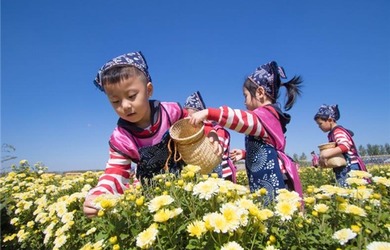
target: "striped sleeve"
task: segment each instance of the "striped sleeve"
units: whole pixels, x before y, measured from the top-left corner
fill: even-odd
[[[351,151],[351,149],[353,146],[353,142],[350,140],[348,135],[341,129],[336,128],[334,131],[334,139],[337,145],[342,151],[342,153],[346,153],[349,151]]]
[[[217,125],[212,128],[216,131],[221,146],[222,146],[224,154],[223,152],[223,155],[224,157],[228,157],[229,153],[230,135],[227,130],[222,127],[222,126]]]
[[[244,134],[263,138],[268,136],[264,128],[261,123],[256,114],[250,111],[245,111],[237,109],[233,109],[227,106],[223,106],[218,109],[214,108],[208,108],[208,119],[216,121],[222,126]]]
[[[109,159],[106,164],[106,168],[104,173],[99,178],[98,185],[89,191],[88,195],[97,195],[109,193],[114,194],[123,194],[124,190],[129,181],[129,178],[132,177],[130,173],[131,169],[131,160],[120,154],[116,152],[110,148],[109,155]]]

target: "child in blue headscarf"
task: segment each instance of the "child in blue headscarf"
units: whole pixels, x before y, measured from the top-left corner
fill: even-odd
[[[286,131],[286,126],[290,121],[290,115],[283,112],[277,103],[280,87],[283,86],[287,89],[286,93],[288,98],[284,107],[286,111],[292,107],[297,97],[300,93],[300,83],[302,82],[300,77],[296,77],[285,83],[281,81],[281,78],[286,78],[283,68],[278,66],[276,62],[272,61],[257,68],[254,73],[248,76],[243,85],[243,92],[245,100],[246,110],[233,109],[229,107],[225,106],[218,108],[209,108],[190,115],[192,124],[198,124],[205,120],[211,120],[215,121],[220,125],[246,135],[245,142],[245,150],[235,151],[231,154],[233,160],[239,160],[245,158],[245,164],[251,192],[255,191],[262,188],[266,189],[268,194],[265,202],[271,201],[278,194],[278,190],[290,187],[302,196],[302,190],[296,164],[284,152],[286,142],[284,134]]]
[[[206,132],[212,128],[216,131],[219,137],[220,144],[223,144],[223,155],[222,159],[223,159],[222,163],[213,169],[211,173],[215,173],[218,174],[218,177],[233,181],[235,184],[236,180],[236,168],[232,161],[229,157],[230,135],[228,131],[214,122],[205,122],[205,128]],[[196,91],[189,96],[186,100],[184,107],[188,112],[189,116],[195,112],[200,111],[206,109],[206,106],[201,95],[199,91]]]
[[[321,166],[326,166],[327,159],[328,159],[338,154],[342,153],[346,159],[347,165],[345,166],[334,168],[333,169],[337,181],[339,185],[343,186],[347,186],[346,181],[348,172],[352,170],[356,170],[367,171],[364,163],[360,157],[357,150],[356,146],[352,138],[354,134],[351,130],[346,129],[336,123],[340,117],[340,113],[337,105],[327,105],[323,104],[325,105],[321,105],[317,113],[315,114],[314,119],[315,121],[323,132],[328,132],[328,142],[336,142],[336,146],[337,147],[321,151],[320,156],[319,162]]]

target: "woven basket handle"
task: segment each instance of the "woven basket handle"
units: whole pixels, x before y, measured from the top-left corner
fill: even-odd
[[[169,155],[168,156],[164,166],[164,170],[167,171],[168,171],[168,164],[170,157],[171,159],[172,154],[171,143],[172,139],[170,137],[168,144]],[[182,158],[181,154],[177,151],[176,142],[174,142],[175,147],[174,149],[174,153],[173,151],[174,155],[173,160],[176,162],[180,161]],[[179,158],[177,158],[177,155],[179,155]]]

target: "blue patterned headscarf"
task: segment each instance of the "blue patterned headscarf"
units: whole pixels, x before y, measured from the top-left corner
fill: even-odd
[[[102,76],[105,71],[119,65],[128,66],[133,66],[140,70],[142,72],[143,72],[148,81],[150,82],[152,81],[148,71],[148,66],[146,61],[144,57],[140,51],[136,52],[132,52],[124,54],[110,60],[103,65],[99,70],[95,79],[94,80],[94,84],[102,91],[104,91],[102,84]]]
[[[320,106],[320,107],[314,118],[314,119],[321,118],[326,119],[331,118],[335,120],[336,122],[340,117],[340,111],[339,113],[338,105],[326,105],[324,104]]]
[[[186,101],[184,105],[184,108],[190,108],[194,109],[198,111],[202,110],[206,108],[206,106],[203,100],[199,91],[196,91],[188,97],[187,97]]]
[[[256,84],[264,88],[268,96],[276,100],[277,96],[280,86],[281,83],[280,78],[286,78],[286,75],[284,70],[281,66],[280,68],[275,61],[272,61],[268,63],[263,65],[262,65],[257,68],[256,68],[255,72],[248,76],[248,80],[249,79]]]

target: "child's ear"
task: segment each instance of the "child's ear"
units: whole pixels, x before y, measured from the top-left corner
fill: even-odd
[[[260,98],[264,97],[265,93],[265,89],[261,86],[259,86],[256,91],[257,94],[259,98]]]
[[[153,93],[153,84],[150,82],[148,82],[147,85],[147,91],[148,97],[151,97]]]

